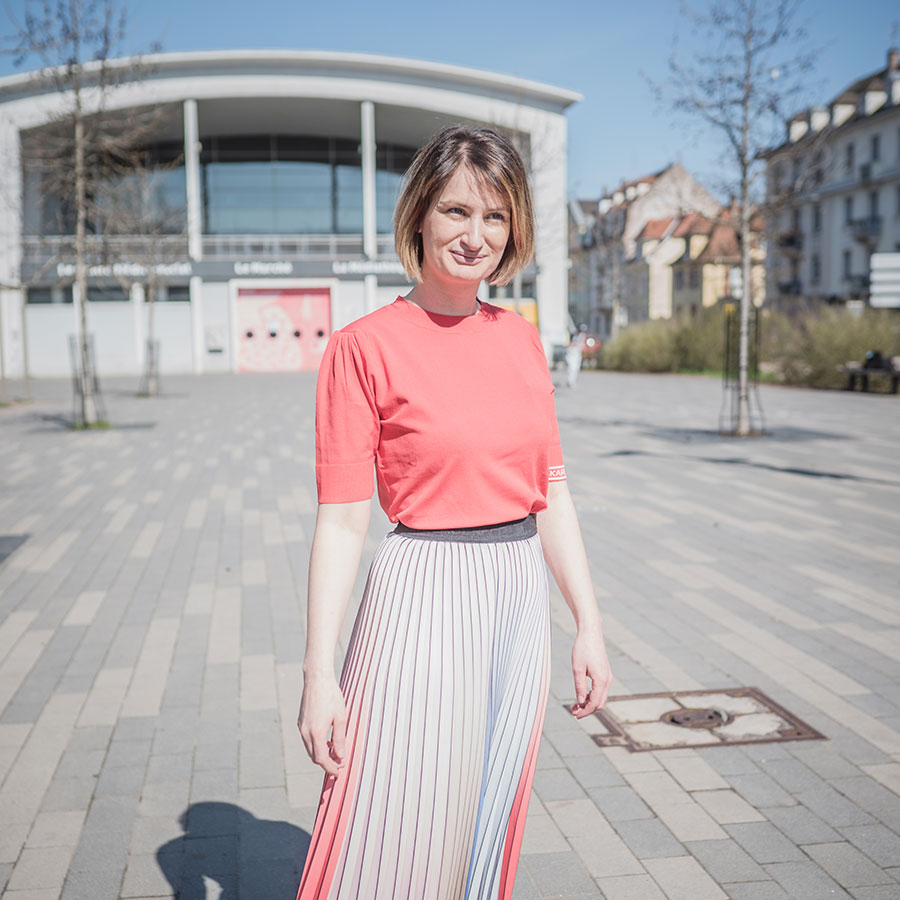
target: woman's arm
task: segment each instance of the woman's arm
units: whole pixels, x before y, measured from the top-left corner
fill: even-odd
[[[336,775],[343,761],[346,723],[346,708],[334,670],[334,657],[341,626],[355,580],[370,517],[371,499],[358,502],[319,504],[309,566],[307,631],[306,649],[303,666],[304,685],[297,725],[309,756],[329,774]],[[331,732],[331,749],[327,740]]]
[[[538,529],[546,562],[576,622],[577,634],[572,653],[572,666],[575,685],[576,703],[572,713],[582,719],[604,705],[609,691],[612,676],[603,640],[601,619],[594,593],[580,528],[572,499],[566,481],[555,481],[548,484],[547,509],[537,514]],[[586,682],[590,678],[591,688],[588,694]]]

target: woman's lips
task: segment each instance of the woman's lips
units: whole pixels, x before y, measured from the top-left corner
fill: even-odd
[[[467,254],[457,251],[450,251],[452,256],[459,262],[470,265],[480,262],[484,257],[478,254]]]

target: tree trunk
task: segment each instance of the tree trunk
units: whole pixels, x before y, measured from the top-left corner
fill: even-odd
[[[23,289],[21,293],[21,322],[22,344],[23,364],[24,386],[24,395],[27,400],[31,400],[30,383],[30,371],[28,349],[27,310],[27,292]]]
[[[739,362],[739,386],[737,435],[746,436],[751,433],[749,398],[749,330],[750,306],[752,299],[750,241],[751,243],[749,198],[745,186],[742,190],[741,211],[742,294],[740,301]]]
[[[740,227],[742,262],[742,295],[740,301],[739,339],[738,416],[736,431],[737,436],[748,436],[751,431],[749,400],[748,366],[749,360],[749,305],[751,301],[750,262],[750,109],[750,99],[753,88],[753,51],[752,47],[753,27],[753,12],[744,35],[744,60],[745,66],[743,88],[741,145],[740,152]]]
[[[93,389],[94,383],[90,357],[86,310],[87,306],[86,226],[87,210],[84,121],[81,100],[80,83],[76,82],[74,93],[75,104],[74,113],[74,163],[76,218],[75,251],[76,263],[76,301],[79,305],[78,311],[80,370],[78,374],[81,397],[81,425],[91,426],[97,423],[97,412]]]
[[[0,403],[5,405],[8,401],[7,382],[5,360],[3,317],[3,306],[4,302],[2,292],[0,292]]]
[[[154,322],[154,313],[157,290],[156,278],[152,276],[147,285],[147,293],[146,298],[148,306],[147,313],[147,341],[146,364],[146,391],[148,395],[154,397],[158,395],[158,361],[155,357]]]

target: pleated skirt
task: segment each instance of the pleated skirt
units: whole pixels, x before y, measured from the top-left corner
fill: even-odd
[[[348,708],[346,763],[337,777],[326,776],[297,900],[507,900],[511,897],[548,695],[550,651],[548,583],[539,538],[481,543],[424,540],[390,532],[374,557],[342,670],[341,686]]]

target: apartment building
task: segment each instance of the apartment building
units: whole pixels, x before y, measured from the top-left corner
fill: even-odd
[[[767,230],[769,247],[766,292],[772,303],[784,309],[804,303],[861,304],[869,301],[872,254],[900,252],[900,55],[897,48],[889,49],[885,67],[854,82],[824,106],[816,106],[797,114],[786,123],[786,141],[765,153],[767,182]]]
[[[630,322],[667,315],[665,304],[650,305],[650,269],[646,274],[646,292],[628,275],[638,253],[650,253],[652,248],[638,239],[649,221],[680,218],[690,212],[699,212],[709,216],[715,215],[719,208],[719,202],[677,162],[660,171],[622,184],[613,191],[607,192],[598,200],[574,201],[569,204],[569,283],[571,316],[578,324],[583,323],[602,337],[613,336]],[[662,281],[654,278],[654,288],[658,294]],[[653,241],[663,238],[661,232]]]

